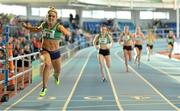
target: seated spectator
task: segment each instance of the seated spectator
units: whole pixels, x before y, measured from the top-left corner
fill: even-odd
[[[33,52],[38,52],[40,50],[42,43],[41,45],[41,40],[40,40],[36,37],[32,37],[31,41],[32,43],[33,48]]]
[[[4,58],[4,50],[2,49],[0,49],[0,60],[3,60]],[[3,63],[1,61],[0,63],[0,67],[2,70],[3,66]]]
[[[0,48],[5,48],[5,41],[3,40],[3,36],[0,36]]]

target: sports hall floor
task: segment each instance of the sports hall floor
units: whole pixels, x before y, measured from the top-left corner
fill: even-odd
[[[59,87],[54,84],[54,78],[51,76],[49,80],[47,96],[43,97],[39,97],[39,91],[41,90],[42,84],[41,79],[29,86],[7,102],[0,105],[0,110],[10,110],[14,111],[18,110],[25,111],[36,111],[40,110],[44,111],[63,110],[73,111],[86,110],[119,110],[123,111],[134,110],[138,111],[141,110],[154,110],[158,111],[162,110],[175,111],[180,111],[180,61],[174,58],[170,59],[166,56],[156,52],[162,51],[166,49],[166,40],[160,40],[155,43],[154,48],[154,52],[152,56],[150,61],[147,61],[146,54],[145,46],[144,44],[140,67],[133,63],[133,61],[129,63],[130,72],[125,72],[125,68],[123,58],[122,46],[115,44],[111,52],[111,66],[110,70],[105,69],[107,81],[102,82],[99,68],[97,58],[97,51],[92,47],[86,48],[81,50],[77,52],[74,56],[63,63],[62,68],[61,83]]]

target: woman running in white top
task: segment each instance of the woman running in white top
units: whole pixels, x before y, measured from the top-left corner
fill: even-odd
[[[103,82],[105,81],[104,70],[104,59],[106,64],[106,65],[109,69],[110,67],[110,48],[114,47],[113,46],[113,42],[114,43],[112,38],[108,31],[107,25],[106,27],[105,25],[101,27],[101,32],[95,36],[94,41],[93,39],[93,44],[96,49],[98,49],[99,52],[98,57],[100,68],[102,78]]]
[[[173,32],[174,31],[169,31],[169,32],[167,36],[168,47],[169,55],[168,54],[169,58],[171,58],[174,45],[174,40],[175,42],[176,38]]]
[[[132,43],[133,37],[132,35],[129,31],[129,27],[127,26],[124,27],[124,31],[125,32],[121,33],[119,40],[119,44],[122,45],[123,45],[123,49],[124,55],[125,60],[126,72],[128,72],[128,60],[131,61],[132,56],[131,51],[132,53],[132,49],[133,41]]]
[[[137,26],[136,29],[136,31],[134,35],[134,41],[136,54],[135,57],[135,63],[134,61],[135,65],[138,59],[138,66],[140,66],[140,61],[142,49],[142,45],[144,38],[145,40],[144,35],[141,30],[140,26]]]

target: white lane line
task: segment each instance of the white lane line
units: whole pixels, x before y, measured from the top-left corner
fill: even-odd
[[[79,75],[76,80],[71,92],[70,93],[70,94],[65,103],[63,107],[62,111],[66,111],[68,105],[71,100],[72,97],[75,91],[79,81],[81,77],[88,62],[90,58],[90,57],[94,51],[93,51],[89,53],[87,58],[79,74],[77,75]]]
[[[166,72],[162,70],[157,66],[155,67],[150,64],[146,63],[142,61],[142,63],[143,63],[154,69],[159,71],[159,73],[160,71],[162,75],[163,74],[178,81],[180,80],[175,76],[173,76],[168,72]],[[173,73],[172,71],[171,73]],[[179,72],[179,74],[180,74],[180,73]]]
[[[4,111],[8,111],[10,109],[14,106],[16,105],[29,95],[39,87],[42,85],[42,80],[40,83],[36,85],[36,86],[23,96],[14,103],[9,106],[8,107],[4,109]],[[67,65],[67,64],[73,60],[73,58],[75,58],[79,53],[80,55],[80,51],[77,55],[76,53],[76,56],[75,56],[70,59],[65,63],[62,65],[62,68]],[[81,52],[82,52],[82,51],[81,50]]]
[[[128,65],[129,68],[141,79],[147,84],[159,95],[161,96],[159,97],[161,97],[171,106],[175,109],[175,110],[180,111],[180,109],[176,106],[162,94],[161,93],[160,91],[159,91],[149,82],[142,76],[140,75],[142,74],[140,74],[130,66]],[[118,55],[117,56],[118,50],[115,55],[116,55],[116,56],[119,60],[123,61]]]
[[[159,57],[169,59],[169,57],[167,56],[156,53],[155,55]],[[180,62],[178,61],[180,61],[179,59],[171,58],[171,60],[176,61]]]
[[[124,110],[121,104],[120,105],[120,101],[117,94],[113,81],[109,70],[107,66],[105,65],[106,70],[109,78],[112,89],[115,100],[118,107],[120,111],[124,111]]]
[[[180,70],[179,67],[170,66],[172,67],[166,66],[162,67],[162,66],[157,67],[161,69],[162,69],[175,70],[176,70],[177,73],[178,68],[180,72]],[[180,73],[179,73],[179,74],[180,74]]]
[[[167,70],[169,71],[166,71],[169,75],[174,76],[180,76],[180,71],[176,70],[179,72],[174,72]]]

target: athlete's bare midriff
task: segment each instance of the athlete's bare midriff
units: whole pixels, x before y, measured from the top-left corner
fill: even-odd
[[[138,45],[142,45],[142,41],[140,41],[136,40],[135,44]]]
[[[109,49],[108,45],[106,44],[104,45],[100,45],[100,49]]]
[[[60,40],[44,39],[42,47],[43,48],[49,51],[54,51],[58,49],[59,49],[60,46],[59,45]]]
[[[131,46],[132,45],[132,41],[130,40],[131,41],[127,41],[123,44],[126,46]]]

